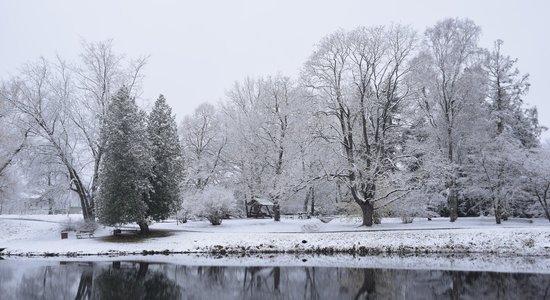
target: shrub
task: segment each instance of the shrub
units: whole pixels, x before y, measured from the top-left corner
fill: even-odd
[[[77,222],[75,222],[70,218],[72,217],[68,217],[66,221],[60,224],[60,227],[61,231],[76,231],[77,229]]]
[[[206,218],[213,225],[219,225],[222,223],[222,219],[227,217],[235,208],[235,199],[231,191],[221,187],[208,187],[205,189],[194,194],[194,201],[196,209],[196,215]]]
[[[85,220],[73,221],[69,216],[66,221],[61,224],[61,231],[95,231],[98,227],[99,226],[96,222],[92,221],[83,221]]]
[[[83,221],[85,220],[78,222],[77,226],[77,230],[84,231],[94,231],[99,227],[98,223],[97,223],[93,221]]]

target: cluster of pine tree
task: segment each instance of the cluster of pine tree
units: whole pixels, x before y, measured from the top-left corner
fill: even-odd
[[[130,96],[127,88],[123,87],[111,100],[101,133],[104,142],[100,181],[99,195],[97,205],[98,218],[101,223],[109,225],[116,225],[135,222],[139,225],[142,233],[148,232],[148,225],[150,220],[156,221],[165,219],[176,210],[179,202],[180,185],[183,171],[183,163],[175,119],[170,108],[162,95],[156,100],[153,110],[148,116],[135,104],[135,99]]]

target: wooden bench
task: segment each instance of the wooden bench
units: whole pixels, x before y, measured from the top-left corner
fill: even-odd
[[[85,237],[89,238],[93,238],[94,236],[94,232],[92,231],[81,230],[76,232],[76,237],[77,239],[81,239]]]
[[[122,233],[134,234],[134,235],[138,234],[139,230],[137,229],[131,228],[127,228],[121,229],[123,228],[118,228],[113,230],[113,235],[115,236],[119,236],[124,234]]]

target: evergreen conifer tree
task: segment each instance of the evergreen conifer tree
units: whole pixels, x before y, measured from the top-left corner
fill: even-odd
[[[105,140],[104,157],[102,164],[98,204],[98,217],[100,222],[107,225],[115,225],[136,222],[140,227],[142,233],[148,232],[147,219],[149,215],[149,209],[148,205],[150,196],[153,161],[150,151],[150,143],[147,132],[146,116],[137,106],[134,99],[130,97],[128,89],[124,87],[119,90],[110,103],[102,133]]]
[[[169,215],[175,211],[179,202],[180,192],[180,185],[183,178],[183,161],[181,147],[179,141],[176,122],[171,109],[163,95],[160,95],[156,101],[153,109],[149,116],[148,123],[148,134],[150,139],[152,154],[154,159],[153,174],[151,181],[153,191],[150,196],[148,204],[149,208],[149,214],[155,221],[166,219]]]

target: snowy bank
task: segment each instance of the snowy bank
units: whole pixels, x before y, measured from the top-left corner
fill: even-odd
[[[486,253],[513,256],[550,256],[550,227],[548,221],[541,219],[532,220],[514,219],[497,226],[492,218],[463,218],[452,224],[446,219],[435,219],[431,222],[421,218],[410,224],[402,224],[394,219],[384,219],[382,224],[370,228],[360,227],[358,220],[351,218],[340,218],[326,224],[316,219],[303,220],[293,219],[285,219],[277,223],[269,219],[258,220],[246,219],[225,220],[221,226],[212,226],[202,221],[193,221],[178,225],[174,222],[157,223],[151,226],[152,230],[166,231],[168,236],[146,239],[135,242],[113,242],[106,239],[111,235],[112,228],[100,227],[95,234],[95,238],[85,239],[76,239],[74,232],[69,233],[69,239],[60,239],[60,232],[67,220],[67,216],[24,216],[4,215],[0,217],[0,248],[7,247],[2,254],[13,256],[56,256],[121,255],[164,253],[209,253],[213,254],[304,253],[332,254],[345,253],[362,255],[375,254],[465,254]],[[73,222],[78,220],[80,216],[70,216]]]

